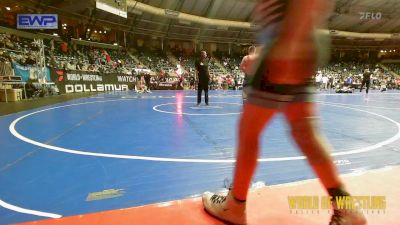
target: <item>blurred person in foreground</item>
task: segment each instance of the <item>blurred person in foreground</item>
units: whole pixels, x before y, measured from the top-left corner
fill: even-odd
[[[256,5],[254,17],[260,28],[258,35],[259,40],[264,47],[255,64],[256,70],[240,120],[238,134],[237,160],[234,172],[233,186],[227,194],[216,194],[208,192],[203,194],[203,204],[206,211],[215,217],[234,224],[247,224],[246,209],[246,201],[250,184],[256,168],[259,149],[260,136],[266,124],[270,122],[273,116],[278,113],[283,113],[290,127],[292,137],[307,158],[309,163],[327,192],[334,199],[340,196],[349,196],[329,153],[330,147],[320,132],[317,125],[317,106],[312,99],[314,91],[311,78],[315,74],[318,64],[329,56],[328,47],[322,43],[321,36],[317,35],[316,29],[323,25],[333,6],[332,1],[326,0],[262,0]],[[366,220],[360,212],[353,210],[339,209],[333,200],[333,213],[329,225],[366,225]]]

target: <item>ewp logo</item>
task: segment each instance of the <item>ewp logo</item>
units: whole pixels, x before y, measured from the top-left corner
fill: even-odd
[[[20,29],[58,29],[58,15],[56,14],[18,14],[17,19],[17,28]]]

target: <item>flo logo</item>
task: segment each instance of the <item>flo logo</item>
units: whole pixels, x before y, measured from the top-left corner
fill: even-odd
[[[378,20],[382,19],[382,13],[380,12],[362,12],[358,13],[360,14],[360,19],[363,20]]]

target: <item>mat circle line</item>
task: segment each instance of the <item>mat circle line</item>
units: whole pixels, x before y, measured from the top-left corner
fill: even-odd
[[[160,104],[153,107],[153,110],[158,112],[170,114],[181,115],[201,116],[218,116],[233,115],[237,115],[241,113],[242,112],[226,113],[186,113],[182,112],[182,113],[166,111],[158,109],[160,106],[171,105],[176,105],[179,103],[163,103],[165,104]],[[221,102],[212,102],[212,104],[224,104],[237,105],[241,106],[243,104],[239,103],[235,103]],[[182,104],[196,104],[196,102],[182,102]],[[204,106],[205,108],[208,106]]]
[[[170,162],[195,163],[234,163],[235,159],[216,159],[176,158],[160,157],[144,156],[128,155],[112,154],[91,152],[65,148],[51,145],[33,140],[19,133],[16,129],[17,123],[30,116],[44,112],[56,109],[69,107],[88,104],[101,103],[112,101],[119,101],[117,100],[111,100],[107,101],[99,101],[89,102],[53,107],[33,112],[22,116],[16,119],[10,124],[9,129],[12,135],[24,142],[40,147],[55,151],[57,151],[72,154],[100,157],[125,159],[155,161]],[[350,107],[325,103],[320,103],[320,104],[332,106],[334,107],[345,108],[367,113],[384,119],[394,123],[397,127],[397,133],[392,137],[378,143],[372,145],[349,151],[335,152],[330,155],[334,156],[338,156],[356,154],[372,151],[386,145],[394,142],[400,139],[400,124],[392,119],[382,115],[364,110]],[[294,156],[292,157],[286,157],[264,158],[258,159],[259,162],[284,161],[301,160],[306,158],[303,156]]]
[[[121,101],[122,99],[118,100],[96,101],[72,104],[61,106],[53,107],[33,112],[22,116],[14,120],[9,127],[9,131],[17,138],[28,143],[51,150],[73,154],[94,156],[114,158],[118,158],[135,159],[157,161],[183,162],[218,163],[233,163],[234,160],[202,160],[185,159],[163,158],[151,157],[129,156],[106,154],[77,151],[49,145],[35,141],[24,136],[17,132],[15,128],[17,123],[23,119],[36,114],[47,111],[62,108],[90,104],[109,102],[117,101]],[[392,143],[400,139],[400,124],[392,119],[382,115],[364,110],[340,105],[336,105],[328,103],[320,102],[320,104],[332,106],[341,108],[345,108],[367,113],[387,120],[395,124],[398,129],[397,134],[386,140],[373,145],[350,151],[342,152],[338,152],[331,154],[335,156],[355,154],[372,151],[384,146]],[[0,206],[21,213],[52,218],[60,218],[62,215],[51,213],[28,209],[13,205],[3,201],[0,198]],[[295,157],[269,158],[257,160],[262,162],[269,161],[279,161],[296,160],[305,159],[304,155]]]

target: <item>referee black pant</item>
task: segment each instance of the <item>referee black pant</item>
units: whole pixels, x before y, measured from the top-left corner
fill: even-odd
[[[363,78],[362,83],[360,88],[360,92],[362,92],[363,86],[366,85],[366,93],[370,92],[369,91],[370,84],[370,80],[364,80]]]
[[[205,94],[205,102],[208,106],[208,85],[204,84],[203,85],[199,83],[198,85],[198,89],[197,92],[198,90],[197,100],[197,104],[200,104],[201,102],[202,91],[204,90]]]

